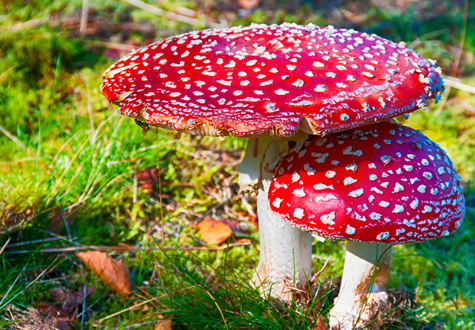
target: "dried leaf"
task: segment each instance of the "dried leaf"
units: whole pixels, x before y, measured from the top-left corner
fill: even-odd
[[[86,287],[85,294],[84,298],[84,287],[80,287],[76,292],[71,293],[60,287],[54,288],[52,290],[53,296],[52,294],[52,299],[56,302],[60,302],[66,304],[81,304],[85,298],[95,291],[95,285],[90,287]]]
[[[82,252],[76,253],[76,256],[105,283],[117,292],[128,296],[131,292],[129,274],[128,270],[121,260],[116,261],[109,257],[105,252],[97,251],[90,251],[88,252]]]
[[[238,3],[239,7],[244,8],[242,9],[248,10],[255,9],[259,4],[260,0],[238,0]]]
[[[321,317],[320,316],[317,320],[316,325],[312,330],[327,330],[327,327]]]
[[[138,171],[137,172],[137,179],[140,187],[146,192],[154,192],[154,188],[158,185],[158,180],[157,175],[158,171],[156,167],[151,167]]]
[[[172,330],[171,324],[171,320],[169,319],[164,319],[156,322],[155,325],[154,330]],[[160,315],[158,316],[162,317],[164,316]]]
[[[227,222],[219,220],[209,219],[211,218],[207,218],[197,225],[200,230],[201,236],[203,241],[210,244],[220,244],[225,241],[231,236],[232,232],[231,226]]]

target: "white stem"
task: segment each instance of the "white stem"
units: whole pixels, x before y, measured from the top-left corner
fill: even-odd
[[[267,194],[273,174],[265,171],[268,166],[276,161],[286,150],[288,140],[268,138],[259,138],[257,139],[250,139],[245,158],[239,168],[240,176],[240,183],[258,187],[258,198],[257,196],[260,241],[260,260],[253,281],[260,288],[264,295],[270,295],[285,302],[291,302],[293,293],[292,287],[305,287],[308,280],[311,276],[311,234],[283,221],[270,210]]]
[[[363,326],[376,317],[385,309],[388,297],[386,291],[386,286],[389,278],[390,272],[392,253],[392,246],[387,244],[377,244],[349,241],[348,243],[343,274],[339,296],[336,298],[334,306],[330,313],[330,325],[331,329],[349,330]]]

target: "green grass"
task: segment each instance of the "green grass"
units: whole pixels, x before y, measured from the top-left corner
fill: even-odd
[[[246,143],[244,139],[195,137],[164,130],[151,130],[145,137],[133,120],[119,116],[99,93],[102,72],[114,61],[103,56],[103,49],[92,46],[91,39],[119,42],[135,41],[143,44],[149,37],[133,31],[124,35],[110,35],[104,32],[84,37],[48,24],[34,28],[0,33],[0,124],[14,139],[0,132],[0,248],[11,237],[10,246],[0,258],[0,327],[8,325],[2,319],[8,304],[23,308],[53,303],[51,289],[61,287],[74,292],[84,285],[96,285],[96,290],[88,297],[83,329],[96,324],[108,328],[121,328],[158,319],[161,315],[172,318],[174,329],[238,328],[259,329],[307,329],[313,326],[319,316],[325,319],[329,307],[328,298],[332,293],[327,284],[321,284],[319,294],[303,306],[283,306],[261,298],[248,282],[258,261],[258,234],[239,199],[229,201],[227,214],[220,208],[208,216],[238,219],[244,235],[251,239],[252,244],[221,251],[181,251],[178,247],[203,245],[194,226],[203,213],[219,202],[210,192],[223,196],[223,182],[229,179],[231,192],[237,193],[235,166]],[[450,237],[429,242],[395,247],[390,288],[414,293],[417,304],[386,320],[383,328],[396,328],[399,320],[411,329],[435,329],[438,322],[446,329],[475,329],[475,228],[473,180],[475,169],[475,95],[451,89],[443,103],[413,114],[405,123],[420,130],[443,147],[453,160],[466,185],[467,213],[463,227]],[[239,17],[232,10],[222,14],[217,8],[184,1],[177,5],[206,11],[207,15],[223,15],[233,24],[247,24],[252,21],[274,23],[291,21],[352,27],[376,33],[396,41],[404,40],[424,55],[438,60],[446,73],[451,71],[464,24],[463,9],[449,2],[432,17],[415,5],[398,12],[362,2],[359,22],[337,19],[324,8],[305,3],[299,8],[289,9],[265,6],[246,17]],[[178,250],[113,253],[114,258],[122,258],[131,271],[132,293],[129,298],[114,294],[71,253],[44,253],[39,251],[49,247],[85,245],[113,245],[124,243],[139,247],[160,246]],[[74,15],[83,1],[11,1],[0,13],[0,28],[49,15]],[[90,2],[98,16],[116,22],[152,22],[156,27],[178,33],[191,28],[185,24],[166,21],[120,1]],[[313,270],[320,269],[328,257],[334,258],[321,278],[339,278],[343,267],[344,242],[328,242],[313,245]],[[475,6],[468,6],[467,31],[462,59],[458,72],[464,83],[475,84],[475,38]],[[134,203],[134,173],[160,163],[163,199],[162,211],[157,192],[149,194],[139,188]],[[155,297],[161,297],[140,307],[100,321],[110,315]],[[172,11],[174,4],[171,0],[162,5]],[[343,2],[339,10],[351,8],[352,4]],[[11,254],[17,250],[29,250],[27,254]],[[78,318],[73,325],[79,329],[82,320]],[[153,322],[139,327],[153,329]]]

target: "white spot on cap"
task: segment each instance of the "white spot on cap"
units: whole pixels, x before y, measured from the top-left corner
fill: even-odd
[[[300,178],[299,174],[296,172],[295,171],[292,175],[292,177],[291,181],[294,182],[298,181]]]
[[[427,213],[432,211],[433,210],[431,206],[425,205],[424,208],[425,209],[421,212],[423,213]]]
[[[332,184],[328,186],[324,184],[320,183],[316,184],[312,187],[316,190],[333,189],[334,189]]]
[[[324,64],[320,62],[316,61],[311,64],[315,67],[320,68],[324,67]]]
[[[393,193],[397,193],[403,191],[404,191],[404,187],[400,184],[397,182],[396,182],[393,192]]]
[[[302,187],[301,189],[297,189],[293,191],[293,194],[297,197],[303,197],[307,195],[305,193]]]
[[[384,232],[380,233],[378,236],[377,234],[377,238],[376,236],[377,240],[387,240],[385,239],[389,238],[390,234],[389,236],[389,232]]]
[[[296,208],[293,213],[293,215],[295,218],[302,219],[304,215],[304,210],[300,208]]]
[[[336,174],[336,172],[329,170],[331,171],[327,171],[325,175],[325,176],[329,178],[333,178]]]
[[[396,204],[392,212],[393,213],[402,213],[404,211],[404,207],[401,205]]]
[[[275,94],[280,95],[285,95],[289,93],[289,91],[284,90],[281,88],[277,90],[275,90]]]
[[[293,83],[291,84],[294,85],[296,87],[300,87],[304,86],[304,81],[300,79],[298,79]]]
[[[276,198],[272,203],[272,205],[276,208],[280,208],[281,204],[283,200],[284,199]]]
[[[329,213],[321,216],[320,219],[323,224],[330,225],[330,226],[335,224],[334,220],[336,216],[335,215],[335,211],[332,211]]]
[[[424,172],[423,175],[424,178],[428,179],[432,179],[433,176],[431,172]]]
[[[408,172],[413,170],[413,166],[409,165],[405,165],[403,166],[406,171],[408,171]]]
[[[327,138],[320,138],[316,141],[316,145],[318,146],[322,146],[327,140]]]
[[[373,220],[379,220],[382,216],[381,214],[374,212],[373,212],[368,216]]]
[[[374,174],[372,174],[369,176],[369,180],[372,181],[374,181],[378,179],[378,176]]]
[[[421,185],[416,189],[421,193],[425,193],[426,189],[426,186],[425,185]]]
[[[389,202],[385,201],[381,201],[378,205],[382,207],[387,208],[390,204]]]
[[[312,169],[308,163],[304,165],[304,168],[307,173],[307,175],[314,175],[316,171],[313,168]]]
[[[350,226],[351,225],[347,225],[346,229],[346,233],[349,235],[354,235],[355,233],[355,228]]]
[[[320,84],[316,86],[314,90],[314,91],[319,92],[325,92],[327,90],[325,85],[324,84]]]
[[[349,146],[343,150],[343,154],[346,155],[351,155],[352,153],[352,146]]]
[[[347,186],[352,184],[358,181],[358,180],[355,179],[351,177],[346,177],[344,180],[344,185]]]
[[[356,198],[361,196],[364,192],[364,189],[362,188],[355,190],[349,193],[348,196]]]
[[[315,197],[315,201],[317,202],[321,202],[321,201],[325,202],[333,199],[337,199],[337,197],[331,194],[327,194],[325,197],[317,196]]]
[[[410,206],[412,209],[416,209],[417,208],[419,204],[419,201],[416,197],[410,204]]]

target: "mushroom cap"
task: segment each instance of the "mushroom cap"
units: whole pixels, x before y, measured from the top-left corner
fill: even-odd
[[[213,135],[253,136],[265,133],[273,135],[290,136],[299,128],[309,133],[321,135],[387,119],[425,107],[428,99],[438,99],[444,88],[439,69],[434,66],[434,62],[405,47],[377,36],[350,30],[316,26],[312,24],[305,26],[285,23],[281,25],[256,25],[191,32],[156,42],[130,53],[105,71],[101,90],[107,100],[120,105],[119,113],[145,121],[149,124],[194,134]]]
[[[328,238],[380,243],[397,244],[429,240],[448,235],[461,226],[464,214],[464,198],[459,176],[456,172],[452,162],[441,148],[418,131],[399,124],[383,122],[320,138],[312,137],[286,156],[280,165],[269,189],[270,208],[284,220],[303,229]]]

